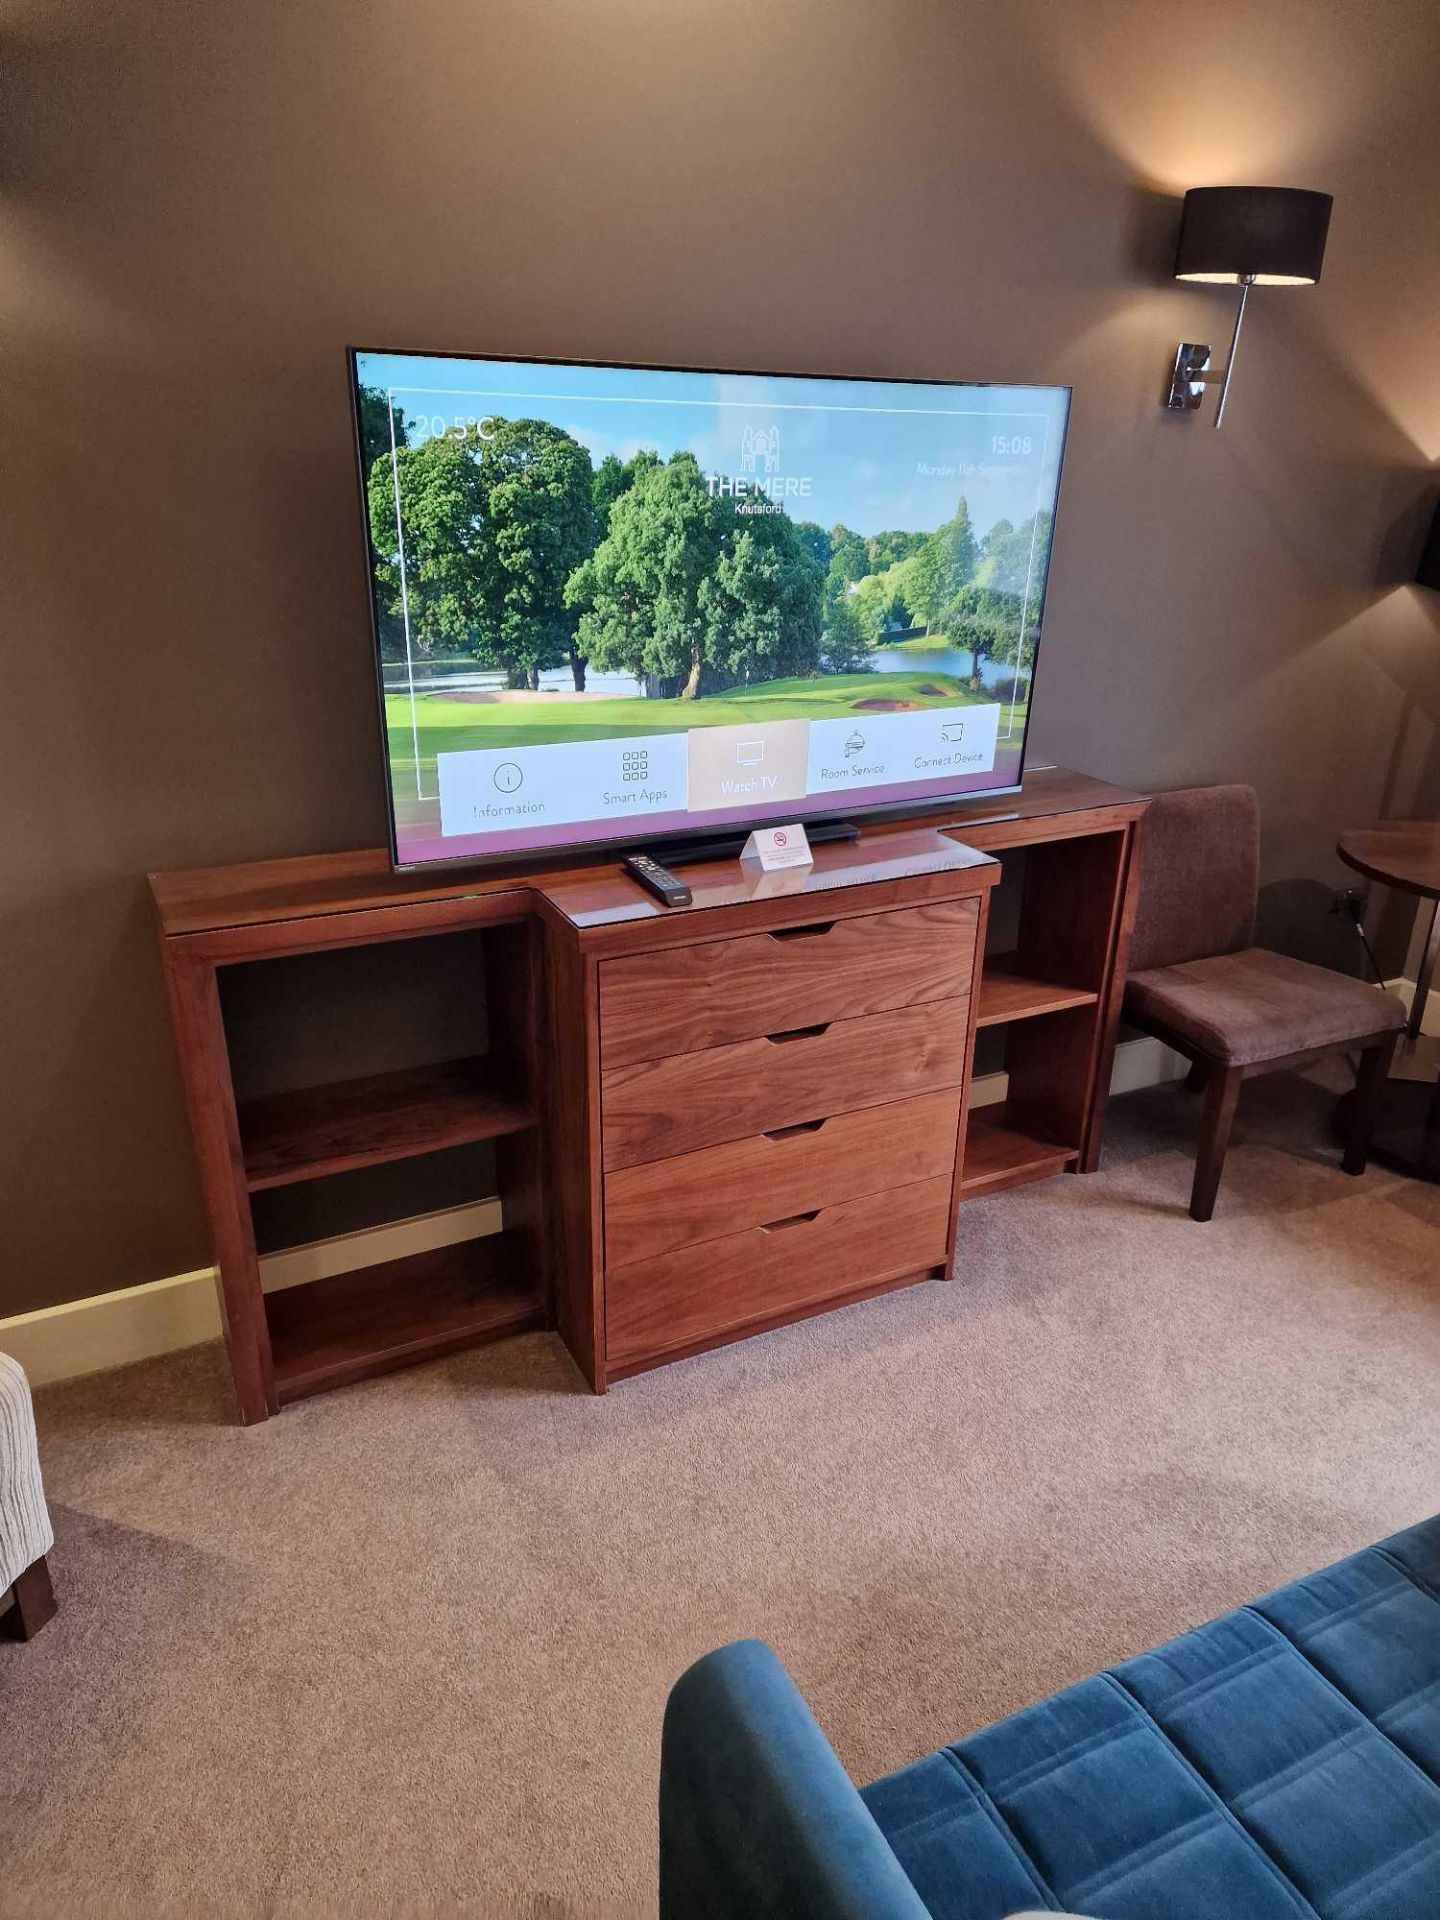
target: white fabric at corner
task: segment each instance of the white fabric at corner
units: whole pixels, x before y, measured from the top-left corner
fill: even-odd
[[[0,1595],[28,1567],[53,1547],[54,1537],[43,1493],[30,1391],[26,1376],[17,1362],[0,1353]]]

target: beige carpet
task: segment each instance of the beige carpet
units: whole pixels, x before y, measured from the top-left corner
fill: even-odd
[[[691,1658],[734,1635],[760,1634],[777,1646],[856,1778],[867,1779],[1063,1684],[1440,1507],[1440,1191],[1373,1171],[1358,1183],[1338,1173],[1319,1089],[1294,1079],[1248,1089],[1216,1221],[1202,1229],[1184,1217],[1192,1100],[1169,1089],[1117,1102],[1104,1174],[1056,1181],[970,1206],[962,1220],[962,1283],[897,1294],[589,1397],[550,1338],[534,1336],[310,1402],[253,1431],[233,1426],[219,1352],[207,1348],[41,1395],[42,1449],[56,1514],[59,1617],[31,1646],[0,1648],[0,1910],[7,1914],[644,1913],[653,1909],[657,1745],[666,1688]]]

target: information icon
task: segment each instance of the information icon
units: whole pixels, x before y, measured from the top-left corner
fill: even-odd
[[[521,768],[514,762],[503,762],[494,770],[493,783],[501,793],[514,793],[523,783],[523,774]]]

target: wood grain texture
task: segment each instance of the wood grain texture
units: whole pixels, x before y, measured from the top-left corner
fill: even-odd
[[[496,1060],[484,1055],[248,1100],[239,1106],[239,1122],[248,1187],[255,1191],[489,1139],[533,1126],[536,1115],[527,1098],[507,1084]]]
[[[1005,1063],[1008,1082],[1007,1108],[1020,1126],[1041,1138],[1066,1144],[1078,1154],[1082,1148],[1090,1107],[1096,1095],[1094,1073],[1100,1035],[1095,1006],[1067,1010],[1012,1026],[1006,1034]]]
[[[606,1169],[621,1168],[794,1124],[963,1084],[969,1067],[967,995],[830,1023],[783,1041],[759,1038],[604,1070],[602,1077],[603,1151]]]
[[[169,936],[256,925],[280,926],[288,920],[382,910],[432,901],[472,901],[502,890],[554,885],[573,876],[619,875],[621,863],[608,851],[588,858],[573,854],[553,865],[532,857],[466,869],[395,873],[385,848],[151,873],[149,881],[164,933]],[[1022,793],[918,809],[904,819],[867,824],[864,835],[876,852],[883,837],[927,829],[945,831],[986,852],[1113,825],[1144,810],[1144,796],[1067,769],[1043,768],[1027,773]]]
[[[1012,1026],[1007,1036],[1008,1107],[1025,1132],[1082,1150],[1093,1106],[1104,1097],[1097,1080],[1106,1017],[1105,991],[1113,968],[1126,844],[1125,829],[1113,829],[1033,847],[1027,856],[1016,959],[1028,972],[1093,989],[1091,1004],[1054,1011],[1043,1019]]]
[[[1062,1009],[1094,1003],[1098,998],[1097,990],[1085,986],[1063,985],[1031,973],[1014,953],[984,958],[978,993],[977,1025],[983,1027],[1034,1017]]]
[[[614,1366],[630,1368],[642,1360],[661,1361],[670,1350],[726,1335],[741,1337],[751,1322],[775,1319],[884,1284],[887,1279],[935,1266],[943,1259],[950,1216],[951,1182],[949,1175],[827,1207],[808,1219],[770,1231],[759,1227],[626,1266],[607,1275],[608,1355]]]
[[[686,864],[676,869],[691,889],[692,901],[678,909],[664,906],[626,874],[603,870],[538,883],[550,905],[603,953],[664,943],[689,944],[723,935],[726,921],[742,908],[755,926],[805,919],[810,915],[879,910],[906,901],[913,904],[986,888],[996,879],[992,857],[928,828],[866,834],[854,842],[820,843],[809,866],[766,873],[735,858]]]
[[[942,1281],[946,1275],[945,1264],[937,1261],[933,1264],[851,1288],[840,1295],[823,1297],[790,1305],[777,1312],[753,1316],[739,1331],[729,1330],[690,1339],[666,1349],[662,1356],[609,1362],[607,1378],[613,1384],[654,1369],[657,1365],[670,1364],[790,1325],[842,1307],[846,1307],[926,1281]]]
[[[664,1328],[664,1301],[638,1307],[632,1276],[690,1254],[688,1247],[624,1261],[619,1354],[607,1349],[601,1133],[601,980],[607,981],[606,1142],[616,1171],[814,1120],[868,1112],[965,1083],[980,997],[970,991],[996,865],[976,852],[1027,846],[1047,881],[1023,912],[1018,955],[992,975],[992,1016],[1064,1043],[1017,1042],[1008,1145],[983,1118],[968,1148],[963,1101],[934,1137],[951,1140],[969,1193],[1073,1163],[1072,1122],[1077,1112],[1097,1144],[1101,1076],[1113,1035],[1140,795],[1048,769],[1029,778],[1024,793],[868,826],[858,846],[819,849],[813,873],[766,877],[702,869],[696,911],[670,916],[623,880],[611,855],[511,862],[476,873],[395,874],[375,851],[152,877],[186,1094],[220,1273],[226,1336],[244,1419],[263,1419],[287,1398],[517,1325],[555,1323],[592,1386],[680,1353],[946,1269],[954,1180],[938,1174],[941,1225],[916,1239],[908,1215],[888,1240],[874,1209],[849,1233],[844,1210],[870,1204],[853,1190],[766,1236],[758,1225],[719,1234],[707,1247],[742,1243],[749,1274]],[[397,1087],[394,1075],[364,1087],[317,1089],[246,1113],[247,1172],[217,989],[218,966],[483,926],[493,1017],[491,1058],[442,1068],[469,1086]],[[506,1214],[508,1275],[481,1303],[438,1270],[350,1278],[267,1313],[256,1262],[248,1188],[493,1135]],[[905,1144],[887,1136],[850,1160],[872,1166]],[[683,1275],[667,1264],[659,1282],[674,1303]],[[281,1338],[283,1388],[272,1356],[272,1318]],[[886,1192],[928,1194],[928,1179]],[[1059,1004],[1082,987],[1095,1002]]]
[[[596,963],[582,952],[572,930],[556,919],[545,924],[546,1064],[542,1085],[548,1255],[552,1272],[556,1323],[564,1343],[594,1392],[605,1392],[606,1364],[602,1251],[602,1195],[600,1165],[600,1070]]]
[[[1440,822],[1411,820],[1386,821],[1369,828],[1348,830],[1340,836],[1336,846],[1340,858],[1360,873],[1383,884],[1421,896],[1440,899]]]
[[[961,1196],[966,1199],[1062,1171],[1076,1163],[1079,1151],[1075,1146],[1045,1139],[1030,1131],[1022,1118],[1017,1118],[1006,1102],[997,1106],[980,1108],[970,1113],[960,1186]]]
[[[950,1170],[951,1195],[945,1253],[941,1277],[948,1281],[956,1277],[960,1202],[962,1198],[961,1179],[967,1150],[970,1119],[970,1092],[976,1044],[979,994],[973,991],[969,997],[969,1016],[966,1049],[967,1070],[963,1085],[958,1127],[956,1133],[954,1159]],[[989,917],[993,889],[979,897],[976,935],[978,964],[982,965],[989,934]]]
[[[293,920],[380,911],[448,901],[469,901],[527,884],[537,865],[532,860],[484,870],[395,872],[386,849],[375,848],[352,852],[303,856],[218,867],[154,872],[148,877],[165,935],[173,937],[247,926],[279,927]]]
[[[514,924],[493,925],[485,935],[485,998],[491,1081],[517,1090],[533,1123],[495,1137],[495,1170],[507,1241],[512,1249],[516,1275],[533,1295],[544,1300],[551,1325],[555,1315],[555,1279],[549,1255],[540,1117],[548,1051],[544,1034],[544,966],[542,928],[534,918]]]
[[[226,1038],[215,970],[204,955],[174,940],[161,943],[165,977],[185,1098],[202,1193],[210,1225],[223,1330],[242,1420],[247,1424],[266,1420],[278,1407]]]
[[[1145,826],[1143,814],[1129,821],[1124,829],[1124,848],[1116,877],[1118,896],[1111,947],[1107,960],[1098,1003],[1098,1035],[1092,1089],[1084,1128],[1078,1172],[1087,1173],[1098,1170],[1131,944],[1139,896],[1140,856]]]
[[[601,1049],[604,1067],[702,1049],[928,1001],[952,998],[967,992],[974,969],[978,909],[967,899],[812,923],[605,961],[600,966]]]
[[[280,1404],[406,1364],[547,1323],[546,1302],[535,1292],[523,1249],[507,1233],[436,1249],[268,1295],[267,1308]]]
[[[525,922],[533,917],[533,893],[513,887],[472,896],[425,899],[389,907],[324,914],[191,933],[176,937],[203,954],[214,964],[228,964],[364,945],[372,945]]]
[[[605,1181],[605,1244],[612,1286],[616,1267],[752,1227],[764,1225],[872,1193],[939,1178],[953,1179],[961,1095],[957,1088],[743,1139],[611,1173]]]

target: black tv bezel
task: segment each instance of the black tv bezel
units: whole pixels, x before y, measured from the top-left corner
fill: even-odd
[[[408,874],[450,869],[553,865],[645,847],[704,839],[703,822],[657,832],[632,831],[602,839],[584,839],[549,848],[512,848],[406,863],[399,856],[374,564],[361,424],[358,361],[360,355],[545,367],[583,367],[622,372],[699,373],[723,377],[791,379],[942,388],[1031,388],[1067,397],[1058,453],[1051,537],[1043,578],[1042,609],[1047,604],[1074,396],[1072,385],[1021,380],[954,380],[886,374],[839,374],[739,368],[724,368],[518,354],[470,353],[431,349],[346,346],[346,356],[357,491],[366,575],[391,870]],[[875,803],[861,808],[846,805],[798,816],[804,826],[831,820],[907,819],[932,813],[946,805],[945,795],[925,799]],[[1017,782],[952,796],[957,806],[1021,792],[1026,768],[1040,649],[1036,644]],[[724,823],[729,838],[742,828],[742,822]]]

